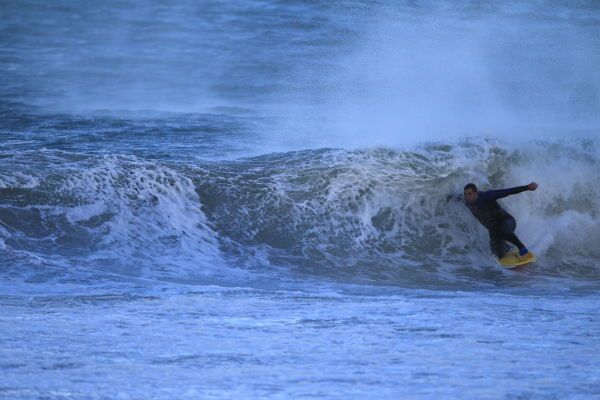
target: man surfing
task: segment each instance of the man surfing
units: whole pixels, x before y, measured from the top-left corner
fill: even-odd
[[[476,185],[472,183],[468,183],[464,188],[464,197],[466,205],[479,222],[488,229],[490,237],[490,246],[492,251],[499,259],[503,258],[510,248],[506,242],[507,241],[517,246],[519,253],[519,259],[526,260],[534,257],[528,250],[515,234],[516,224],[515,218],[502,208],[497,202],[498,199],[523,192],[529,190],[533,191],[537,189],[538,184],[532,181],[530,184],[509,189],[491,190],[478,192]]]

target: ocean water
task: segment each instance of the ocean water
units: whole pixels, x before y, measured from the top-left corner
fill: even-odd
[[[596,1],[478,2],[267,1],[147,2],[3,2],[0,6],[0,399],[357,398],[588,399],[600,397],[600,78],[600,7]],[[500,200],[517,219],[517,234],[538,257],[537,263],[515,271],[501,268],[490,255],[487,233],[454,196],[471,180],[482,188],[511,187],[537,181],[540,189]]]

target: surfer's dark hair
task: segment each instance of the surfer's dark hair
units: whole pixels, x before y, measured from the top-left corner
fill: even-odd
[[[469,183],[464,186],[464,191],[468,191],[466,190],[470,189],[475,192],[477,192],[477,188],[475,184],[473,183]]]

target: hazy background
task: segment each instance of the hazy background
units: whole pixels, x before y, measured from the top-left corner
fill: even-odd
[[[594,1],[478,2],[455,4],[442,1],[392,3],[339,1],[320,3],[285,1],[141,3],[133,2],[24,2],[4,2],[1,12],[0,94],[5,101],[37,106],[39,112],[89,113],[100,110],[115,112],[148,110],[191,113],[245,113],[270,119],[263,124],[269,135],[264,146],[292,147],[400,145],[408,142],[478,135],[524,137],[597,136],[600,118],[600,5]]]

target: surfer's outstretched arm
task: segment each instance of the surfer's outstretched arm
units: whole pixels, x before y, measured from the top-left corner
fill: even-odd
[[[517,194],[529,190],[536,190],[538,186],[536,182],[531,182],[530,184],[506,189],[491,190],[486,193],[486,197],[496,200],[507,196]]]

